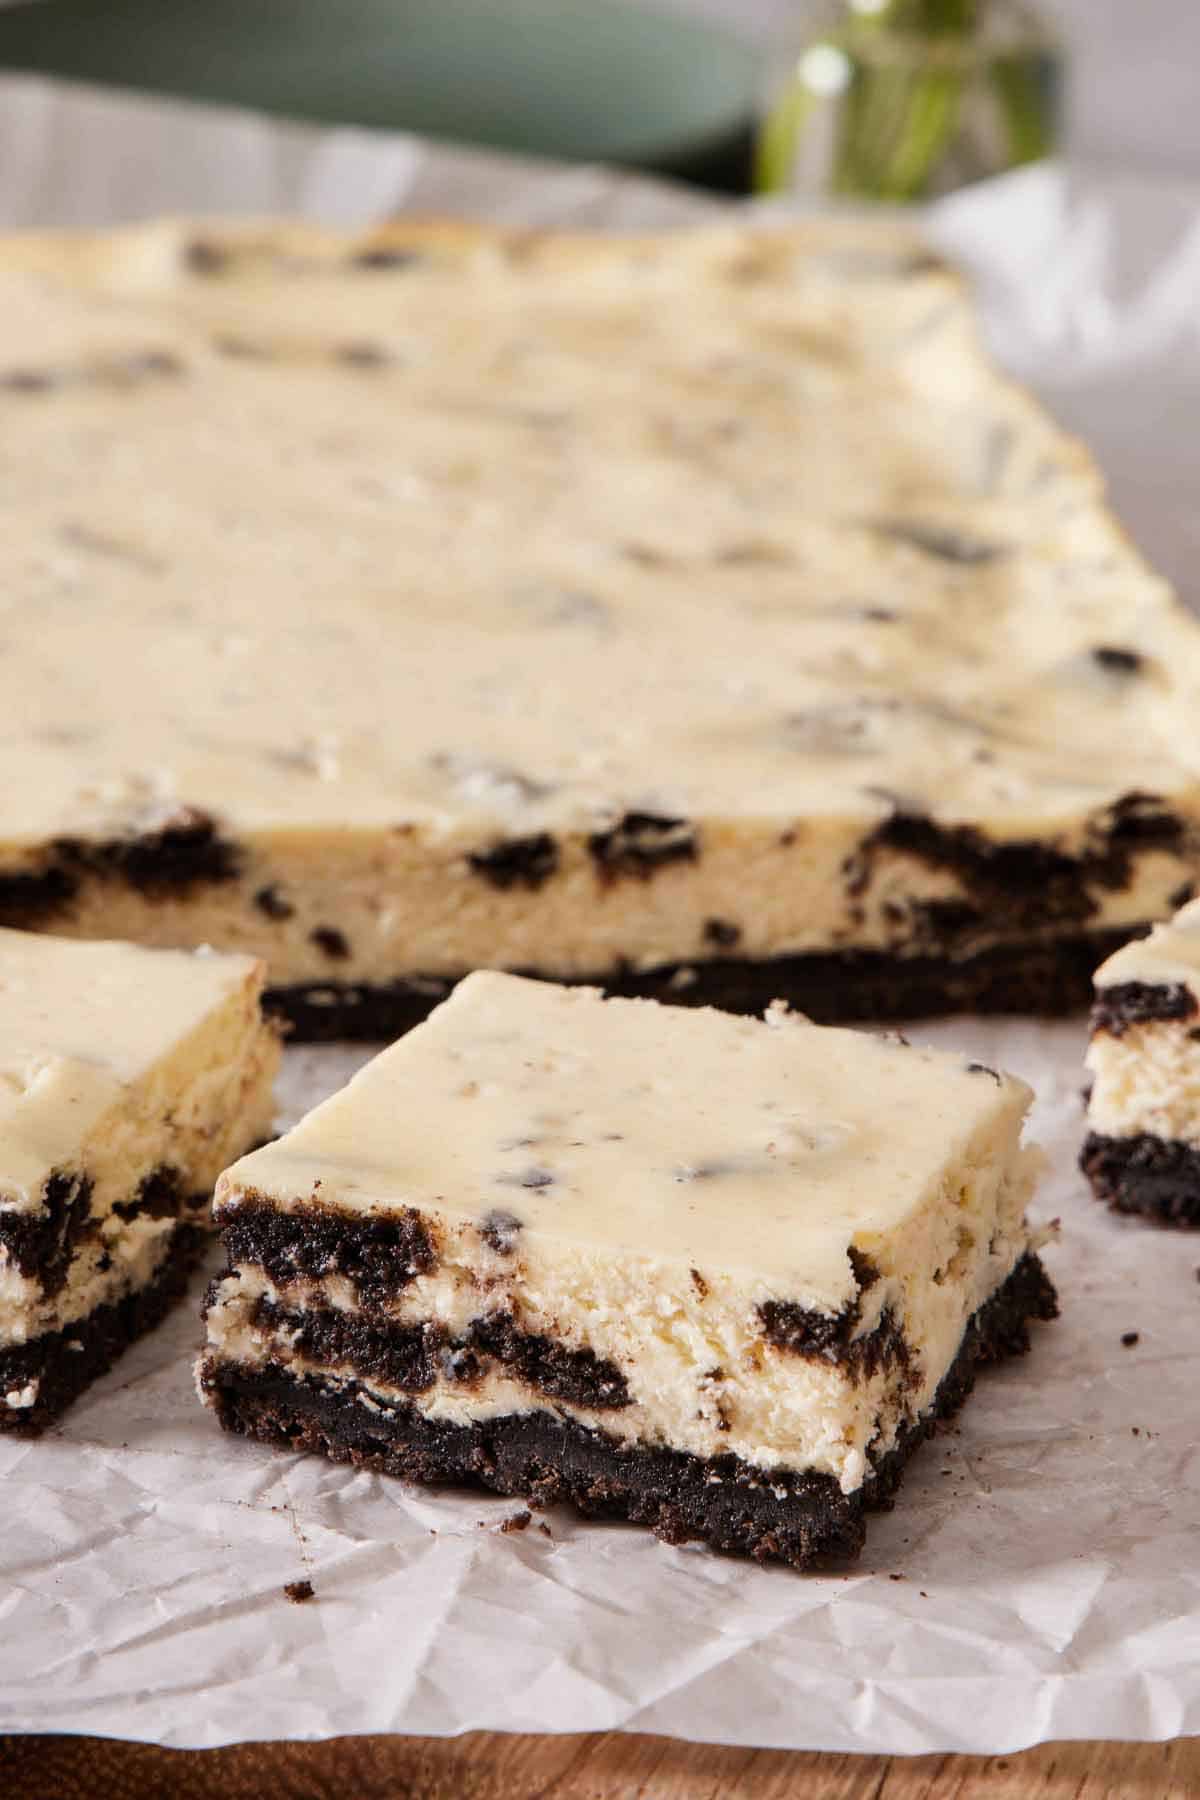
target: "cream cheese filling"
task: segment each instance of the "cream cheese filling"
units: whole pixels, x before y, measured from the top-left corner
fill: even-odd
[[[1087,1108],[1088,1128],[1101,1137],[1131,1137],[1143,1134],[1200,1148],[1200,1043],[1192,1035],[1196,1018],[1189,1021],[1160,1020],[1127,1025],[1118,1036],[1103,1030],[1093,1035],[1085,1060],[1093,1082]]]
[[[264,958],[273,984],[382,983],[409,975],[453,979],[476,967],[534,971],[566,978],[602,978],[612,970],[704,961],[720,953],[757,960],[854,948],[904,954],[966,954],[1013,940],[999,914],[950,941],[922,913],[932,903],[972,899],[956,875],[897,852],[874,852],[870,886],[856,894],[847,872],[870,828],[865,821],[807,821],[752,826],[699,822],[697,860],[664,863],[648,878],[602,879],[581,838],[562,843],[558,869],[536,891],[519,883],[498,890],[471,867],[470,856],[499,842],[492,831],[457,842],[417,833],[404,839],[367,833],[348,846],[345,832],[251,842],[241,879],[191,891],[185,898],[145,897],[129,887],[85,886],[54,928],[65,937],[116,934],[147,945],[179,949],[201,941]],[[1086,930],[1129,928],[1161,915],[1199,860],[1189,845],[1176,852],[1148,850],[1135,858],[1128,882],[1117,889],[1095,887]],[[256,898],[267,890],[290,909],[286,919],[269,917]],[[1055,935],[1048,925],[1021,936]]]

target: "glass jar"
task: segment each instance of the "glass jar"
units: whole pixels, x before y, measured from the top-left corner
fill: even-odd
[[[1053,30],[1019,0],[828,0],[797,49],[780,61],[758,139],[756,185],[761,192],[898,203],[922,200],[1045,156],[1054,149],[1060,125],[1063,53]]]

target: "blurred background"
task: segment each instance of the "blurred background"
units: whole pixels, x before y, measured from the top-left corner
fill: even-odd
[[[1061,32],[1070,65],[1068,120],[1071,151],[1085,157],[1200,172],[1200,7],[1195,0],[1043,0],[1037,11]],[[818,12],[817,6],[796,0],[659,0],[669,10],[731,24],[764,42]]]
[[[917,197],[1031,157],[1057,141],[1084,159],[1178,172],[1200,172],[1200,5],[1191,0],[819,0],[558,0],[135,0],[0,0],[0,70],[40,72],[268,109],[297,118],[420,132],[524,153],[602,160],[738,192],[763,179],[763,115],[776,121],[769,186],[881,188],[889,198]],[[989,97],[971,99],[970,41],[988,32],[995,57],[982,78]],[[850,84],[857,109],[852,159],[847,161],[845,126],[827,116],[845,108]],[[921,63],[897,72],[894,55],[908,56],[915,39]],[[796,73],[803,67],[814,79],[797,104]],[[836,49],[804,64],[805,50],[821,42]],[[970,113],[972,142],[965,147],[963,120]],[[910,45],[896,53],[888,32]]]

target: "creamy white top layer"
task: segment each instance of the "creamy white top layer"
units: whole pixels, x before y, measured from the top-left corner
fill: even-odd
[[[262,966],[249,957],[151,950],[111,942],[77,942],[0,929],[0,1203],[23,1205],[38,1204],[46,1176],[55,1169],[77,1167],[86,1141],[129,1091],[175,1051],[215,1012],[248,989],[252,1018],[257,1018],[256,994],[261,986]],[[245,1046],[230,1022],[230,1058],[240,1063]],[[209,1122],[214,1133],[229,1122],[220,1114]],[[274,1048],[265,1075],[268,1091]]]
[[[70,832],[109,836],[149,828],[184,803],[203,807],[244,839],[413,826],[444,836],[597,828],[633,808],[703,819],[882,818],[895,803],[1008,836],[1061,829],[1132,788],[1196,799],[1197,633],[1107,516],[1091,462],[981,356],[964,292],[890,228],[812,223],[769,237],[730,228],[623,242],[405,226],[365,246],[293,227],[229,233],[165,224],[105,236],[12,238],[0,245],[0,730],[0,842],[16,848]]]
[[[366,1066],[351,1082],[279,1141],[235,1163],[218,1184],[217,1210],[247,1195],[265,1195],[284,1210],[316,1200],[354,1213],[413,1207],[447,1221],[520,1230],[519,1246],[584,1245],[619,1261],[624,1255],[762,1279],[764,1290],[838,1308],[857,1290],[847,1254],[852,1244],[868,1254],[938,1199],[945,1180],[969,1162],[968,1147],[989,1139],[999,1167],[1011,1161],[1030,1094],[1024,1083],[900,1041],[818,1027],[777,1008],[764,1023],[706,1010],[692,1013],[489,973],[475,973],[421,1025]]]
[[[1105,961],[1094,978],[1097,989],[1133,982],[1154,986],[1180,983],[1200,991],[1200,900],[1193,900],[1183,907],[1169,922],[1155,926],[1148,936],[1131,942]]]

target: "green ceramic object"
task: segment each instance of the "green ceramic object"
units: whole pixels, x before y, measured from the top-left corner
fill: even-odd
[[[606,161],[687,175],[747,153],[763,78],[760,53],[736,36],[703,22],[608,0],[43,0],[0,10],[0,66],[254,107],[301,118],[411,131],[524,153]]]

